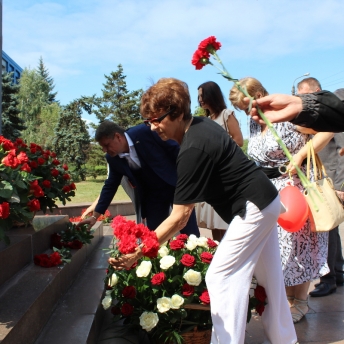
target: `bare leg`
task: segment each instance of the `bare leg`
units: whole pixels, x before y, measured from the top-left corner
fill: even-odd
[[[302,284],[294,286],[294,292],[295,290],[294,297],[294,301],[292,306],[291,307],[291,312],[293,319],[294,323],[299,322],[309,310],[308,303],[308,292],[310,284],[310,281],[309,281]]]

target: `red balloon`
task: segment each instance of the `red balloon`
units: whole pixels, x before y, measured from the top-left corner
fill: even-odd
[[[309,209],[306,199],[298,188],[294,186],[288,185],[280,191],[280,198],[281,202],[284,206],[287,211],[281,214],[278,219],[278,223],[281,227],[287,231],[291,232],[295,232],[300,230],[304,225],[308,217],[308,213]]]

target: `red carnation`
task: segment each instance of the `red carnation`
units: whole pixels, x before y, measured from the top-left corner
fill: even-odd
[[[43,159],[48,160],[49,159],[49,155],[48,155],[44,153],[45,154],[42,154]]]
[[[259,315],[261,316],[265,308],[265,307],[264,303],[260,302],[255,306],[255,308],[256,310]]]
[[[51,182],[48,180],[44,180],[42,183],[42,185],[46,188],[50,188],[51,186]]]
[[[218,246],[218,244],[214,241],[212,239],[208,238],[207,243],[210,248],[214,248]]]
[[[34,200],[30,200],[27,204],[27,207],[28,205],[30,211],[32,212],[40,210],[40,203],[38,199],[32,199]]]
[[[265,290],[265,288],[259,285],[258,284],[255,290],[254,289],[254,294],[255,298],[261,302],[265,302],[267,296]]]
[[[44,267],[50,267],[51,265],[49,257],[47,254],[39,254],[34,256],[34,264],[37,265]]]
[[[195,66],[196,70],[199,70],[203,68],[206,64],[210,63],[209,60],[210,55],[208,52],[204,52],[200,50],[196,50],[192,58],[192,64]]]
[[[80,241],[78,240],[74,240],[70,242],[68,242],[68,247],[72,249],[81,249],[83,245],[84,244]]]
[[[51,265],[53,266],[57,266],[61,264],[62,264],[62,262],[60,254],[57,252],[55,252],[50,255],[50,257]]]
[[[134,311],[134,307],[130,304],[128,303],[124,303],[121,308],[121,312],[126,318],[126,316],[130,316],[133,312]]]
[[[63,177],[63,179],[68,180],[70,179],[70,175],[68,174],[64,174]]]
[[[127,286],[123,288],[122,293],[123,297],[131,299],[134,299],[136,296],[136,288],[133,286]]]
[[[188,239],[188,235],[184,234],[180,234],[175,238],[178,240],[182,240],[180,241],[186,242]]]
[[[30,163],[30,167],[35,169],[36,167],[37,169],[38,165],[36,161],[31,161]]]
[[[51,170],[51,174],[53,177],[57,177],[59,175],[59,171],[57,169],[53,169]]]
[[[67,185],[63,187],[62,190],[63,192],[67,193],[71,191],[69,186]]]
[[[2,164],[3,164],[6,166],[8,166],[14,169],[18,167],[20,163],[16,156],[16,152],[15,149],[11,149],[13,150],[10,150],[6,157],[5,156],[2,160]]]
[[[29,158],[27,156],[25,152],[20,152],[17,156],[17,158],[20,164],[26,163],[29,162]]]
[[[56,166],[60,164],[60,161],[56,159],[55,158],[52,162],[52,164],[56,165]]]
[[[30,150],[31,153],[34,154],[38,151],[37,150],[36,147],[31,147]]]
[[[64,165],[63,163],[62,168],[67,171],[68,169],[68,167],[65,163]]]
[[[55,158],[56,157],[56,153],[54,152],[50,152],[50,156],[53,158]]]
[[[182,286],[182,295],[188,297],[193,295],[194,293],[194,287],[186,283]]]
[[[31,172],[31,167],[26,163],[25,163],[21,166],[20,170],[22,171]]]
[[[72,190],[75,190],[76,188],[75,184],[74,183],[70,183],[72,184],[69,184],[69,188]],[[106,211],[105,214],[106,216]]]
[[[205,304],[210,304],[210,299],[209,294],[207,290],[204,290],[200,296],[199,297],[200,301]]]
[[[55,233],[51,235],[51,247],[55,247],[59,249],[63,248],[62,247],[61,239],[61,235],[57,233]]]
[[[215,36],[211,36],[201,41],[201,42],[198,47],[199,50],[203,52],[207,52],[212,54],[216,51],[220,49],[221,45],[221,43],[216,41],[216,37]]]
[[[193,255],[188,254],[184,254],[181,259],[180,261],[183,265],[188,267],[192,267],[194,266],[196,261],[195,257],[191,256]]]
[[[2,136],[0,136],[0,143],[3,147],[4,151],[8,151],[14,149],[14,145],[11,141],[7,139]]]
[[[40,157],[40,158],[37,159],[37,163],[40,165],[42,165],[46,162],[45,161],[44,159]]]
[[[179,250],[185,247],[184,241],[180,240],[172,240],[170,243],[170,248],[173,250]]]
[[[201,253],[200,257],[202,262],[205,263],[210,264],[213,258],[213,255],[211,253],[207,252],[202,252],[204,253]]]
[[[5,219],[9,217],[10,211],[10,206],[8,202],[4,202],[0,204],[0,217],[1,219]]]
[[[152,277],[151,282],[154,285],[160,285],[166,280],[166,276],[164,272],[161,272],[156,274]]]

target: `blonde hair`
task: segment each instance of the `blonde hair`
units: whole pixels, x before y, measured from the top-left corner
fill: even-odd
[[[260,82],[260,81],[252,77],[246,77],[239,80],[239,81],[242,87],[246,89],[249,95],[255,98],[258,96],[264,96],[269,95],[267,91]],[[239,106],[246,103],[242,102],[245,97],[245,96],[242,92],[238,90],[238,88],[234,85],[230,91],[229,98],[232,104],[236,109],[240,110]]]
[[[155,84],[145,91],[141,99],[140,112],[143,117],[154,117],[156,113],[166,112],[172,109],[175,110],[169,115],[172,120],[183,114],[183,119],[186,120],[191,118],[191,110],[190,106],[191,102],[188,87],[186,83],[180,80],[173,78],[162,78]]]

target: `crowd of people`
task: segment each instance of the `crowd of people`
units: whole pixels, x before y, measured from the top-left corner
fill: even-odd
[[[252,275],[265,288],[268,302],[262,318],[267,343],[290,344],[298,343],[293,323],[299,322],[308,311],[308,292],[311,281],[320,278],[320,282],[310,294],[314,298],[328,295],[344,282],[344,261],[342,256],[338,227],[328,232],[311,232],[309,219],[298,232],[288,232],[276,224],[281,208],[279,193],[290,181],[302,191],[303,187],[294,167],[283,152],[257,111],[258,105],[271,122],[301,170],[305,172],[306,142],[312,140],[314,148],[321,156],[338,192],[339,197],[344,198],[341,189],[344,178],[344,159],[339,156],[344,145],[344,89],[334,92],[322,91],[319,81],[314,78],[307,78],[298,83],[298,96],[270,95],[257,79],[249,77],[239,81],[254,99],[251,107],[248,99],[234,85],[228,95],[234,109],[242,110],[251,117],[247,156],[242,152],[243,136],[233,110],[227,109],[222,92],[215,82],[202,83],[198,89],[198,103],[205,111],[205,116],[193,117],[190,108],[191,102],[187,84],[177,79],[163,78],[143,93],[140,111],[145,123],[125,131],[110,121],[104,121],[97,129],[95,138],[106,153],[109,173],[91,217],[82,221],[92,226],[99,215],[106,211],[124,175],[135,190],[137,200],[148,227],[156,232],[160,245],[170,239],[178,232],[199,235],[197,222],[204,222],[220,244],[207,272],[206,281],[210,297],[213,326],[211,343],[244,343],[248,296]],[[143,256],[139,246],[134,253],[108,261],[117,269],[128,268]],[[288,173],[282,174],[279,167],[285,165]]]

